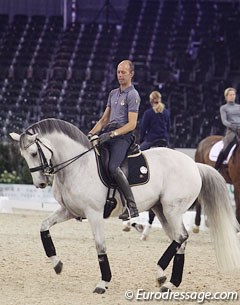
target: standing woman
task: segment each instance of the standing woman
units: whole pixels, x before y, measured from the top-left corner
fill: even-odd
[[[170,119],[170,115],[169,110],[165,108],[165,106],[162,102],[160,92],[156,91],[152,91],[149,97],[150,99],[151,108],[146,110],[143,115],[140,126],[140,146],[141,150],[145,150],[150,148],[154,146],[168,146],[169,138]]]
[[[152,91],[149,97],[150,99],[151,108],[145,111],[140,125],[140,148],[142,151],[150,148],[154,146],[160,146],[164,147],[168,146],[169,140],[170,116],[169,110],[167,110],[161,100],[161,94],[157,91]],[[150,232],[155,216],[154,212],[150,209],[148,213],[148,222],[144,228],[141,238],[142,240],[146,240]]]

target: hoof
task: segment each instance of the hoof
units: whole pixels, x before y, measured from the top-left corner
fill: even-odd
[[[199,233],[199,227],[198,226],[194,226],[192,230],[194,234],[195,233]]]
[[[164,293],[165,292],[172,292],[170,291],[172,290],[167,287],[163,286],[160,288],[160,292]]]
[[[101,287],[96,287],[93,292],[94,293],[100,294],[104,294],[106,291],[107,290]]]
[[[167,278],[166,276],[161,276],[163,277],[157,278],[157,285],[160,287],[166,282]]]
[[[142,234],[142,237],[141,235],[140,240],[146,241],[148,237],[147,235]]]
[[[60,260],[58,263],[54,268],[54,269],[56,273],[56,274],[60,274],[63,268],[63,264]]]
[[[127,232],[129,232],[131,228],[131,227],[126,226],[124,227],[123,227],[122,231]]]

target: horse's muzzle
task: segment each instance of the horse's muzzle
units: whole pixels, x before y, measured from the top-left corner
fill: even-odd
[[[39,188],[43,189],[44,188],[47,186],[47,183],[40,183],[39,186]]]

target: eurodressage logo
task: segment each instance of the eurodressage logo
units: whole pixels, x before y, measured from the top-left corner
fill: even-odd
[[[146,291],[143,289],[139,289],[135,292],[131,290],[125,291],[125,299],[129,301],[135,300],[140,301],[159,301],[164,300],[169,301],[167,300],[182,301],[194,301],[198,304],[202,304],[206,301],[210,302],[212,300],[219,300],[228,301],[228,300],[232,301],[239,300],[238,292],[234,291],[228,292],[219,292],[211,293],[213,292],[204,291],[194,292],[196,291],[188,292],[169,291],[163,292]]]
[[[126,105],[125,104],[125,100],[122,100],[120,104],[122,106]]]

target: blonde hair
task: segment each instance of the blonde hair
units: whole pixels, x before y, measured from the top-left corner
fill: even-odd
[[[161,95],[160,92],[156,91],[152,91],[150,95],[149,94],[150,102],[155,113],[162,113],[165,107],[166,106],[162,103],[161,99]],[[152,99],[156,99],[158,102],[155,104],[151,102]]]
[[[234,91],[236,95],[236,89],[231,87],[230,87],[224,90],[224,97],[226,98],[228,95],[230,91]]]

